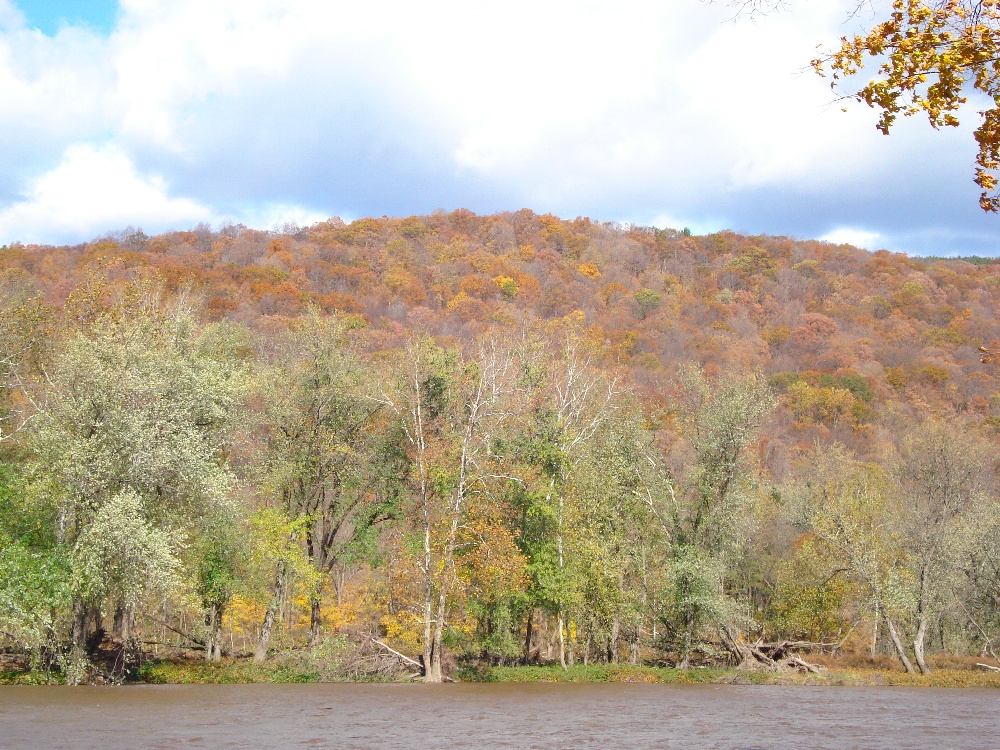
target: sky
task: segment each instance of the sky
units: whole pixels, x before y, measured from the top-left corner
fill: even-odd
[[[301,0],[0,0],[0,243],[76,244],[131,226],[150,233],[234,222],[265,229],[310,224],[330,217],[403,216],[464,207],[481,214],[529,208],[535,212],[706,232],[724,229],[841,242],[920,255],[1000,255],[1000,217],[981,212],[973,177],[975,101],[960,128],[935,131],[919,118],[903,119],[888,138],[875,131],[876,113],[857,102],[844,103],[808,67],[817,50],[871,24],[871,15],[848,17],[857,0],[792,0],[787,12],[736,21],[727,3],[698,0],[508,0],[504,3]]]

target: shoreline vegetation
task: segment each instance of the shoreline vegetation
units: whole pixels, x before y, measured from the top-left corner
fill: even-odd
[[[863,687],[1000,688],[1000,672],[976,667],[970,662],[948,659],[928,675],[912,674],[878,659],[865,666],[858,666],[855,659],[827,659],[817,665],[820,672],[751,670],[728,667],[697,666],[686,669],[645,665],[615,664],[572,665],[564,669],[557,665],[495,666],[473,666],[457,669],[453,678],[456,683],[509,683],[585,684],[618,683],[688,685],[786,685],[844,687]],[[250,659],[225,659],[218,663],[195,658],[169,659],[152,659],[144,663],[125,684],[185,685],[190,684],[250,684],[349,683],[420,683],[420,678],[394,679],[385,675],[349,676],[341,674],[324,674],[322,670],[305,664],[278,659],[265,663],[255,663]],[[64,684],[63,680],[34,671],[0,670],[0,685],[27,685]]]
[[[827,243],[723,232],[707,235],[523,212],[485,216],[463,211],[257,231],[235,225],[150,236],[132,229],[74,247],[0,246],[0,668],[7,682],[124,683],[130,682],[635,680],[903,684],[994,684],[1000,633],[1000,264],[910,257]]]

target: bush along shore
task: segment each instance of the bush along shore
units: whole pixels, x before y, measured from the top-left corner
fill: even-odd
[[[449,669],[443,681],[475,683],[632,683],[688,685],[726,684],[743,685],[885,686],[956,688],[1000,688],[1000,666],[992,659],[939,655],[931,661],[932,670],[926,675],[905,672],[892,658],[844,654],[836,657],[822,654],[804,654],[774,665],[746,664],[741,666],[695,665],[684,668],[646,664],[611,663],[566,665],[542,664],[499,666],[482,663],[461,664],[446,658]],[[100,684],[277,684],[334,682],[379,683],[422,682],[423,676],[418,663],[374,643],[365,649],[339,637],[325,640],[318,648],[276,652],[267,661],[257,662],[250,656],[209,661],[190,653],[138,659],[116,674],[108,670],[115,666],[105,661],[104,670],[91,661],[89,674],[83,677],[69,675],[70,682]],[[66,684],[68,670],[57,668],[46,671],[31,666],[26,659],[9,657],[0,661],[0,685]]]

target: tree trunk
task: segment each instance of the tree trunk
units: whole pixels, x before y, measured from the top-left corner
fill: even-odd
[[[272,598],[262,623],[260,636],[253,659],[255,663],[263,662],[267,656],[271,635],[279,609],[282,603],[285,581],[285,563],[283,560],[278,562]]]
[[[918,623],[918,628],[913,641],[914,655],[921,674],[926,675],[930,673],[924,657],[924,644],[928,621],[928,582],[930,575],[929,566],[925,565],[921,571],[920,580],[920,592],[917,611]]]
[[[217,607],[214,603],[209,606],[206,616],[206,622],[207,634],[205,652],[204,657],[206,661],[212,661],[213,657],[216,628]]]
[[[72,629],[72,642],[75,647],[89,654],[94,652],[99,644],[103,633],[102,617],[99,605],[89,604],[77,599],[74,603],[74,613]]]
[[[425,594],[423,632],[423,652],[422,656],[423,676],[425,682],[434,682],[430,679],[431,669],[431,665],[434,659],[434,645],[432,621],[432,602],[430,596],[430,584],[428,579],[427,586],[429,590]]]
[[[616,616],[612,621],[612,628],[608,643],[608,663],[618,663],[618,645],[620,633],[620,621]]]
[[[560,664],[563,670],[567,670],[564,628],[564,622],[561,604],[560,606],[557,621],[558,630],[559,656]]]
[[[883,608],[883,618],[895,650],[898,657],[908,673],[915,673],[915,670],[907,655],[893,623]]]
[[[924,652],[924,643],[926,635],[927,623],[927,618],[925,613],[921,613],[917,632],[914,639],[913,646],[916,661],[921,674],[926,675],[930,674],[931,670],[926,663]]]
[[[524,651],[524,661],[526,665],[531,662],[531,651],[533,632],[533,619],[534,611],[533,609],[528,612]]]
[[[316,591],[311,598],[311,603],[310,626],[309,643],[310,647],[316,647],[319,642],[322,628],[321,591]]]
[[[433,632],[429,659],[425,658],[425,668],[424,683],[443,683],[442,658],[442,644],[447,602],[447,596],[442,584],[438,600],[437,615],[434,622]]]
[[[694,608],[690,605],[686,605],[685,627],[681,659],[676,668],[683,669],[688,669],[690,659],[695,621],[695,615]]]
[[[217,602],[210,604],[208,613],[206,617],[206,622],[208,633],[205,645],[205,657],[206,661],[220,661],[222,657],[222,650],[221,646],[222,636],[222,621],[224,605]]]
[[[133,606],[120,602],[116,605],[113,623],[113,636],[122,643],[127,643],[132,640],[135,628],[135,611]]]
[[[213,635],[212,660],[216,662],[221,661],[222,655],[222,649],[221,645],[222,639],[222,622],[224,611],[224,605],[218,605],[215,621],[215,631]]]

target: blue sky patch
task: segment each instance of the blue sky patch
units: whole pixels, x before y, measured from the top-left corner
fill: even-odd
[[[36,28],[49,36],[54,36],[62,26],[84,26],[108,35],[113,29],[118,9],[118,0],[16,0],[16,5],[26,18],[28,27]]]

